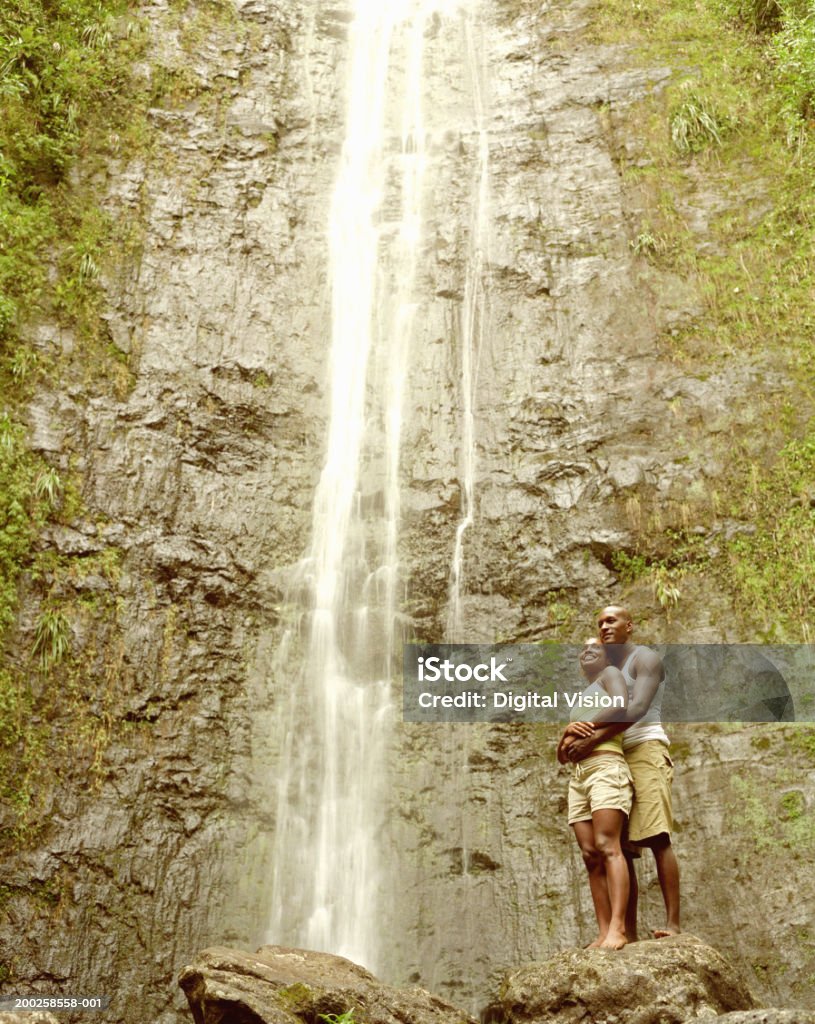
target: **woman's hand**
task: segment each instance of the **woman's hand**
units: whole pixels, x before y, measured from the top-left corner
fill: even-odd
[[[567,735],[582,738],[592,737],[595,727],[594,723],[587,721],[578,721],[569,724],[564,731],[564,735]]]

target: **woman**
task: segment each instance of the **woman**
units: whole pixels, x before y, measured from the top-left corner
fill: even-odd
[[[589,883],[599,930],[598,937],[589,946],[620,950],[626,943],[625,916],[629,892],[628,867],[621,848],[621,836],[625,821],[631,809],[633,797],[631,776],[623,754],[622,739],[620,735],[600,743],[584,758],[574,763],[568,798],[568,822],[572,826],[589,875]],[[580,667],[589,684],[582,696],[583,705],[572,709],[572,723],[565,730],[557,747],[557,759],[562,764],[569,763],[567,751],[576,736],[586,734],[576,719],[587,720],[585,700],[606,695],[618,699],[619,718],[624,720],[628,699],[628,690],[622,673],[609,663],[605,649],[597,638],[586,641],[579,658]]]

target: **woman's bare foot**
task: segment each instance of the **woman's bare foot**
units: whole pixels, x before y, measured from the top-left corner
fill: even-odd
[[[595,948],[599,948],[602,944],[605,938],[605,935],[598,935],[598,937],[592,942],[588,944],[583,947],[584,949]]]
[[[627,943],[627,939],[623,931],[615,930],[610,929],[608,933],[601,943],[599,948],[618,950],[623,948]]]

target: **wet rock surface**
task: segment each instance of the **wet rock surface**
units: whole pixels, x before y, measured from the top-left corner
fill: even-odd
[[[683,935],[665,940],[633,943],[618,952],[601,950],[568,950],[543,963],[527,965],[507,976],[496,1001],[485,1011],[484,1018],[490,1024],[546,1024],[553,1021],[562,1024],[682,1024],[688,1020],[709,1019],[726,1011],[751,1009],[756,1003],[733,966],[714,949],[691,936]]]
[[[323,953],[264,945],[254,954],[223,948],[204,949],[180,974],[179,983],[186,994],[196,1024],[309,1024],[321,1017],[351,1013],[354,1019],[371,1024],[475,1024],[473,1018],[422,989],[401,989],[385,985],[364,969],[343,958]]]

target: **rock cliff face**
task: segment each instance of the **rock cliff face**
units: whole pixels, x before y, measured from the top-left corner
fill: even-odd
[[[66,761],[46,804],[40,845],[14,857],[6,877],[8,918],[0,927],[12,990],[76,990],[112,996],[111,1021],[188,1020],[172,976],[195,951],[214,942],[254,943],[264,935],[275,756],[267,726],[279,700],[267,670],[285,620],[287,570],[304,552],[327,415],[324,370],[329,317],[323,235],[341,131],[342,86],[348,11],[344,5],[235,0],[234,15],[200,25],[195,3],[182,14],[160,1],[141,8],[153,29],[152,67],[188,67],[198,83],[198,98],[152,111],[157,156],[110,167],[109,209],[143,222],[141,254],[106,281],[110,335],[134,378],[126,395],[92,395],[80,380],[38,395],[30,410],[34,442],[55,464],[81,472],[88,515],[43,539],[59,551],[121,553],[121,575],[89,583],[114,599],[115,621],[74,623],[74,646],[93,653],[85,685],[103,703],[110,731],[97,763]],[[658,502],[670,518],[688,492],[723,473],[722,438],[750,412],[757,392],[784,388],[780,374],[740,361],[704,380],[688,377],[660,351],[660,335],[692,318],[699,299],[688,283],[639,261],[630,245],[638,220],[638,196],[623,185],[614,154],[638,144],[626,108],[669,73],[634,70],[630,53],[585,42],[589,5],[496,1],[482,5],[490,148],[489,323],[479,361],[476,393],[477,519],[466,540],[464,617],[469,640],[525,639],[552,635],[567,608],[579,633],[594,607],[618,593],[610,553],[629,545],[637,518]],[[565,778],[552,761],[552,736],[539,728],[401,727],[393,736],[391,824],[384,835],[394,912],[384,923],[380,975],[397,982],[413,980],[475,1010],[505,967],[580,942],[591,916],[583,869],[564,826]],[[790,732],[759,727],[718,731],[679,729],[677,807],[688,927],[749,961],[757,991],[810,1006],[813,949],[807,914],[813,837],[806,829],[815,783],[806,755],[788,756]],[[451,344],[465,275],[463,161],[477,140],[466,132],[446,139],[430,195],[420,334],[413,355],[404,466],[406,515],[402,541],[412,631],[426,640],[442,636],[459,499],[459,359]],[[653,639],[744,640],[712,582],[705,594],[688,594],[681,621],[650,623]],[[645,862],[644,925],[659,922],[658,891]],[[25,603],[19,632],[30,636],[34,610]]]
[[[61,782],[43,811],[47,825],[41,846],[16,858],[8,877],[10,918],[2,934],[12,990],[52,989],[55,984],[110,995],[112,1020],[174,1020],[186,1004],[172,981],[180,958],[219,938],[245,939],[260,923],[240,901],[239,852],[251,831],[270,827],[265,780],[252,777],[252,724],[265,700],[265,653],[281,612],[277,569],[299,557],[303,549],[325,411],[318,387],[326,318],[322,235],[340,120],[333,103],[341,82],[342,16],[305,7],[250,1],[210,24],[195,5],[180,16],[169,4],[144,4],[140,15],[152,26],[151,64],[140,71],[155,76],[183,68],[197,80],[198,98],[150,111],[157,160],[127,160],[110,169],[109,211],[124,222],[143,217],[142,253],[106,281],[111,340],[128,358],[134,385],[124,396],[90,395],[82,382],[40,394],[31,410],[34,444],[62,466],[74,465],[83,475],[87,518],[44,539],[58,550],[87,555],[114,547],[122,560],[118,582],[97,580],[116,600],[116,621],[74,628],[73,647],[98,650],[82,683],[91,698],[104,693],[111,734],[86,794],[89,760],[60,765]],[[23,637],[33,624],[23,616]]]
[[[592,609],[614,598],[610,553],[630,546],[638,517],[657,504],[669,518],[694,488],[705,490],[726,470],[718,425],[750,416],[759,369],[746,361],[704,380],[688,377],[661,350],[660,337],[693,318],[699,299],[690,283],[637,261],[630,245],[639,227],[639,196],[621,181],[614,158],[641,146],[627,108],[645,89],[659,89],[668,69],[634,72],[626,49],[590,46],[582,33],[592,7],[579,3],[532,9],[506,3],[484,8],[489,27],[492,198],[491,323],[478,385],[478,516],[468,539],[467,639],[520,639],[546,636],[566,608],[575,630],[591,628]],[[588,940],[592,918],[582,863],[565,825],[565,778],[552,763],[554,737],[543,728],[406,726],[397,738],[390,859],[406,897],[394,920],[395,942],[382,973],[404,975],[474,1010],[484,1001],[483,981],[506,965]],[[677,846],[683,865],[688,928],[751,963],[757,989],[779,1001],[809,1002],[813,949],[796,895],[812,858],[812,771],[799,734],[759,727],[717,729],[674,727],[678,770],[676,786]],[[409,517],[406,548],[413,570],[416,615],[428,636],[438,636],[437,596],[443,592],[447,558],[440,555],[443,516],[443,482],[420,481],[424,494],[438,494],[437,509]],[[701,593],[688,592],[674,621],[640,622],[640,637],[702,641],[745,638],[710,578]],[[660,925],[661,906],[650,859],[642,862],[644,927]],[[785,868],[780,876],[766,859],[778,836]],[[416,452],[432,433],[426,422],[408,450]],[[441,440],[426,464],[446,465]],[[776,929],[796,953],[777,953]],[[768,387],[783,387],[783,378],[768,370]],[[699,193],[700,212],[712,199]]]

